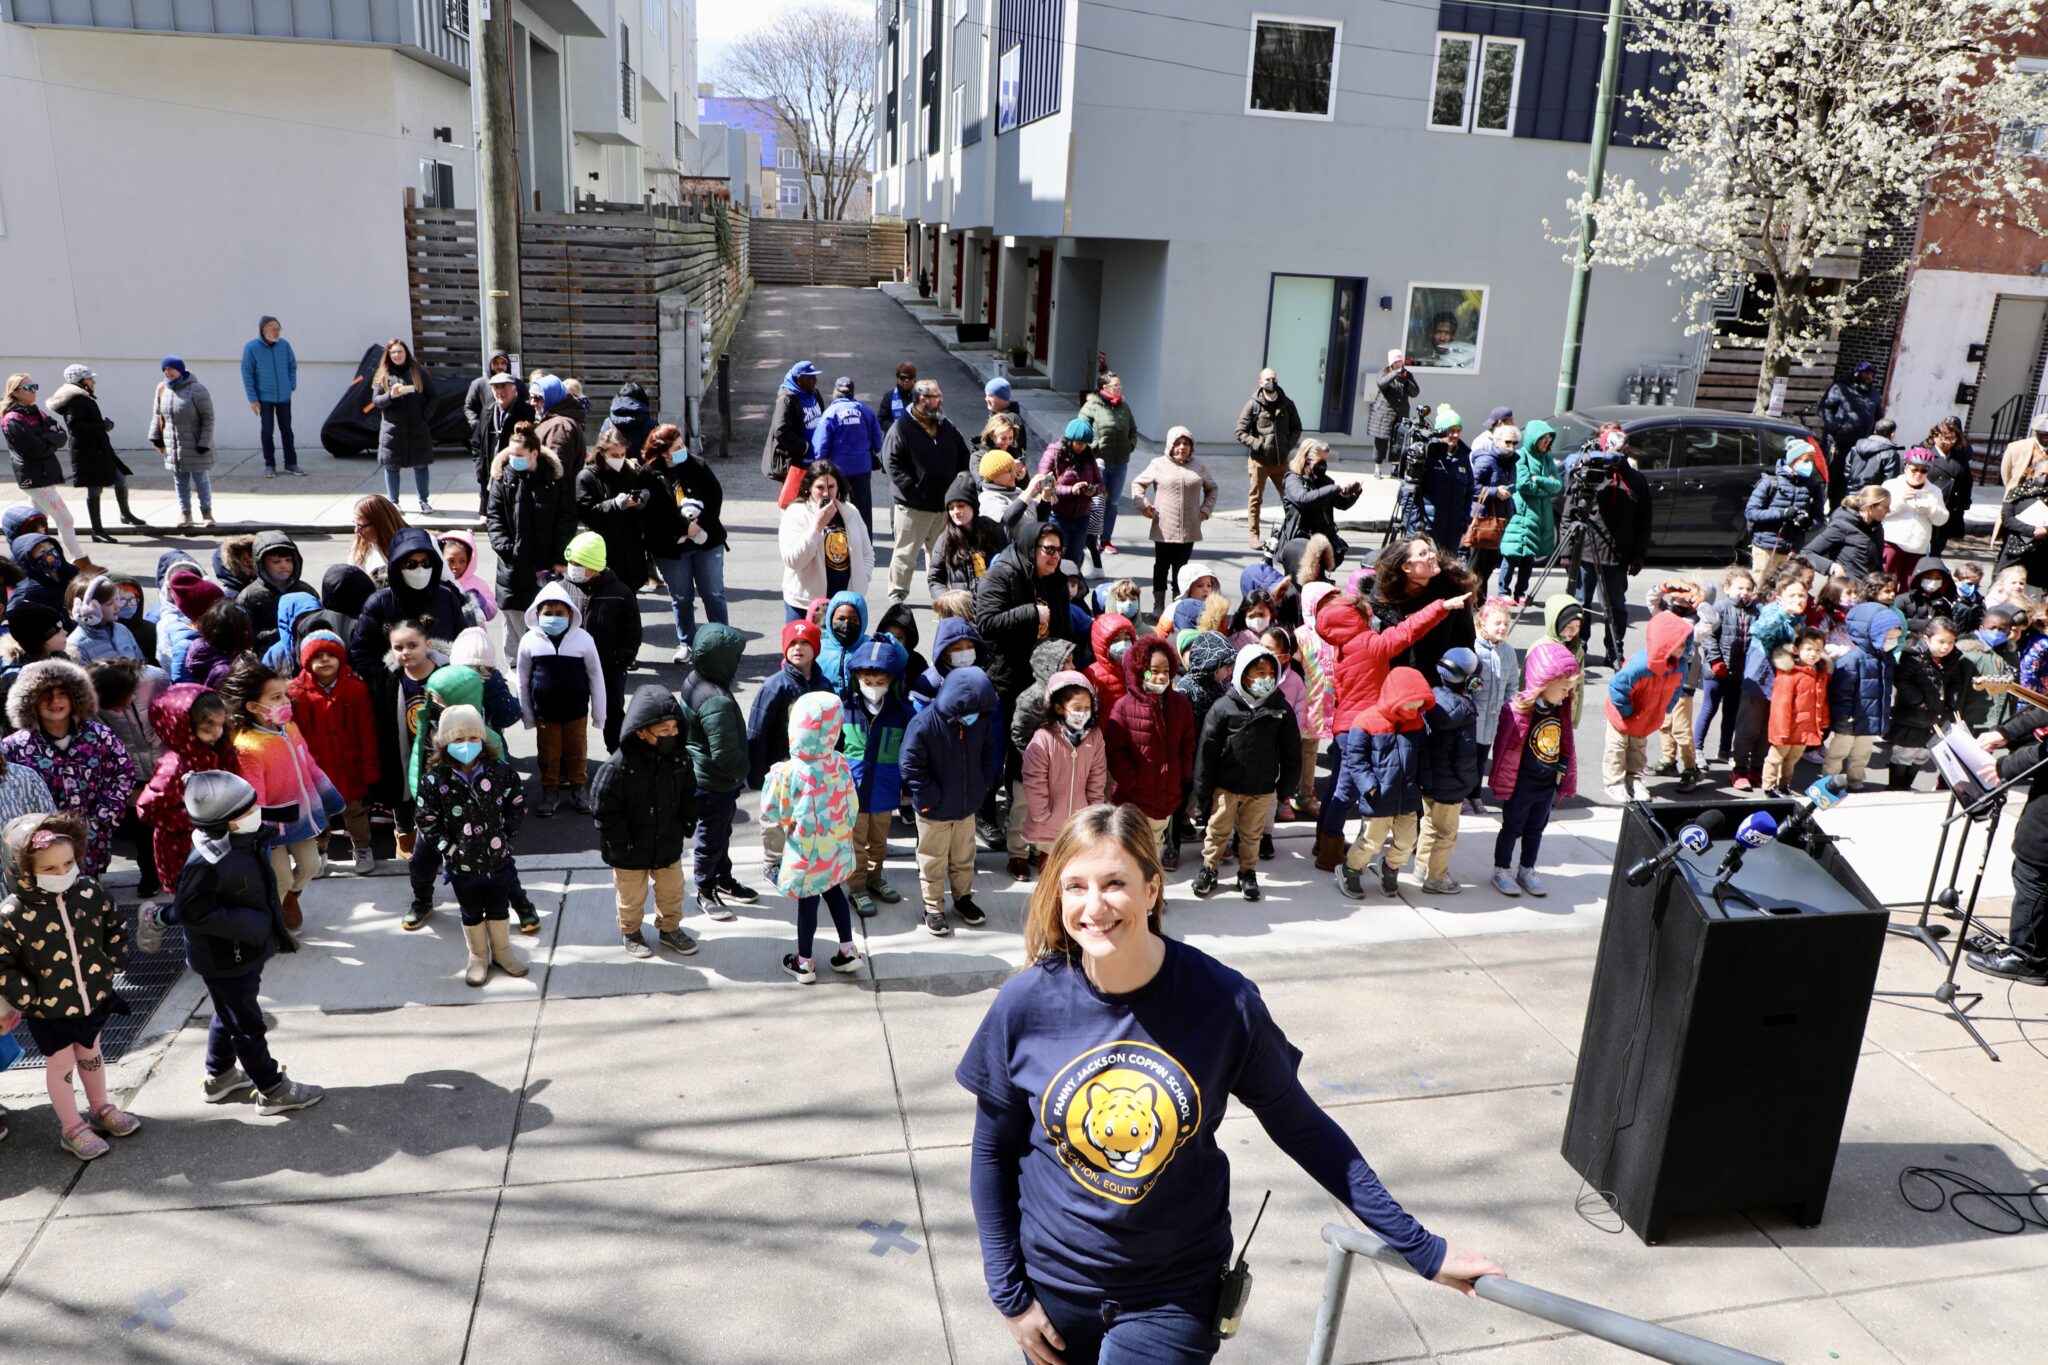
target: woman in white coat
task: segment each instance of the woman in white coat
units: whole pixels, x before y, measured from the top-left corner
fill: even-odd
[[[1891,498],[1890,511],[1882,523],[1883,541],[1882,563],[1884,571],[1890,573],[1902,585],[1909,584],[1918,561],[1930,551],[1934,528],[1945,525],[1949,518],[1945,493],[1928,478],[1933,456],[1925,447],[1916,447],[1906,454],[1902,474],[1881,485]]]
[[[873,549],[865,521],[858,514],[850,515],[841,499],[842,481],[835,466],[828,460],[817,460],[806,467],[798,498],[783,511],[778,538],[782,564],[786,621],[805,617],[812,602],[846,590],[865,595],[873,567]]]

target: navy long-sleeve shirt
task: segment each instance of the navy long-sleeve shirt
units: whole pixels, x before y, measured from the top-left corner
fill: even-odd
[[[1125,996],[1104,995],[1073,962],[1049,958],[1005,985],[955,1072],[979,1100],[970,1183],[991,1300],[1006,1317],[1025,1310],[1037,1284],[1068,1295],[1140,1302],[1211,1286],[1232,1254],[1227,1159],[1215,1137],[1231,1095],[1249,1105],[1276,1144],[1427,1278],[1440,1269],[1446,1245],[1401,1208],[1342,1129],[1307,1094],[1295,1073],[1301,1057],[1271,1018],[1252,982],[1197,950],[1167,939],[1165,961],[1152,981]]]

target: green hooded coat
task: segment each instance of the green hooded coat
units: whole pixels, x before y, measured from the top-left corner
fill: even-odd
[[[485,711],[484,682],[481,674],[467,665],[445,665],[435,670],[426,681],[426,705],[420,722],[419,741],[413,745],[406,777],[406,792],[416,797],[420,775],[433,752],[432,738],[442,713],[449,707],[460,705],[472,706],[481,714]],[[503,758],[507,752],[501,733],[486,726],[486,737],[496,756]]]
[[[1532,421],[1523,433],[1522,446],[1517,456],[1512,498],[1514,507],[1500,545],[1501,555],[1546,560],[1557,547],[1555,500],[1564,487],[1549,449],[1537,450],[1544,437],[1555,438],[1555,429],[1542,420]]]
[[[1584,690],[1585,640],[1588,621],[1584,607],[1569,593],[1558,593],[1546,598],[1544,604],[1545,629],[1540,642],[1562,643],[1572,654],[1579,666],[1571,702],[1571,719],[1575,725],[1581,714]],[[1580,622],[1580,630],[1571,640],[1564,640],[1562,630],[1574,619]],[[1528,687],[1527,662],[1525,656],[1524,671],[1524,687]]]

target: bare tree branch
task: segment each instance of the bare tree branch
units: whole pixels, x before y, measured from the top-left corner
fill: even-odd
[[[782,136],[797,154],[804,186],[804,217],[831,219],[843,217],[866,166],[876,132],[872,81],[873,35],[870,19],[853,11],[821,5],[783,12],[730,47],[722,61],[719,79],[739,96],[769,102],[783,125]]]

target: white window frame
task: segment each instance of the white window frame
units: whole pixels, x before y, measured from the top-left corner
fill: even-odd
[[[804,204],[804,187],[801,179],[778,177],[777,192],[777,208],[802,208]]]
[[[778,172],[799,170],[796,149],[779,143],[777,151],[777,164],[776,168]]]
[[[1520,83],[1526,54],[1526,41],[1520,38],[1440,30],[1432,56],[1431,79],[1425,108],[1426,126],[1429,131],[1512,138],[1518,109]],[[1508,127],[1501,129],[1479,128],[1474,123],[1488,48],[1495,46],[1515,48],[1515,58],[1508,99]],[[1442,48],[1446,40],[1469,42],[1472,46],[1472,57],[1468,70],[1461,122],[1455,125],[1435,122],[1436,85],[1442,62]]]
[[[1243,110],[1248,116],[1326,122],[1334,122],[1337,108],[1343,39],[1343,20],[1329,17],[1261,12],[1254,12],[1249,25],[1247,71]],[[1252,101],[1256,67],[1259,27],[1262,22],[1328,28],[1334,33],[1329,80],[1329,97],[1326,111],[1320,114],[1254,108]]]
[[[965,97],[966,87],[964,82],[954,86],[951,91],[948,112],[948,116],[953,126],[952,131],[951,146],[958,147],[963,146],[966,101]]]
[[[2002,140],[2009,155],[2037,158],[2048,157],[2048,125],[2021,126],[2016,124],[2008,127]],[[2028,57],[2023,56],[2015,59],[2012,74],[2048,80],[2048,58]]]

